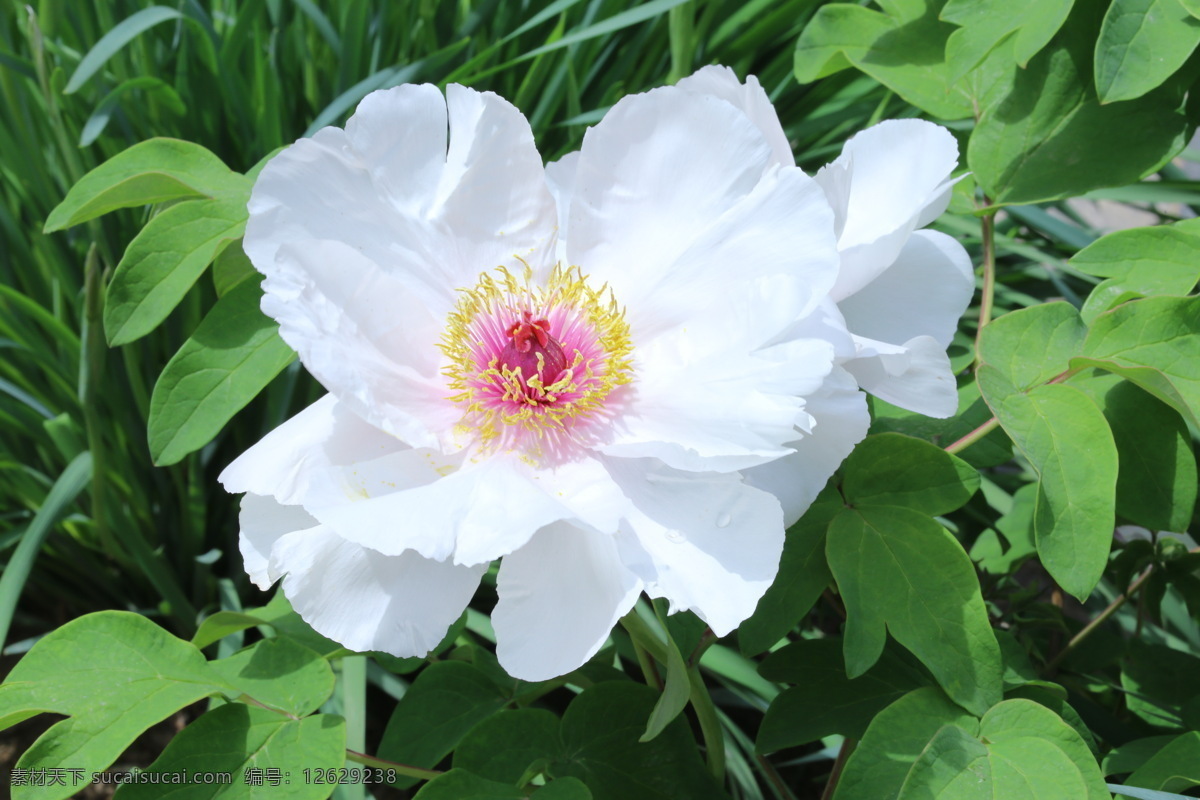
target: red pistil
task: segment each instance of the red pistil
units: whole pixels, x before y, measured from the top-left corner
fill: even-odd
[[[499,366],[513,371],[520,370],[521,380],[531,399],[541,400],[543,392],[529,386],[529,380],[536,375],[542,386],[553,383],[567,366],[567,359],[559,342],[549,332],[549,322],[545,319],[534,320],[530,311],[523,311],[522,319],[513,323],[506,331],[510,339],[499,355]]]

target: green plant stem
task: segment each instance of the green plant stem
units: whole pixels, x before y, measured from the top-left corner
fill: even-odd
[[[820,800],[832,800],[845,765],[857,744],[857,740],[847,737],[843,741],[822,794]]]
[[[980,361],[980,342],[984,328],[990,322],[993,310],[995,283],[994,212],[990,212],[981,217],[981,234],[983,249],[983,282],[980,309],[975,346],[975,360],[978,365]],[[990,200],[985,197],[985,203],[990,204]]]
[[[696,713],[706,747],[709,770],[720,784],[724,783],[726,764],[724,737],[710,693],[696,664],[688,670],[689,679],[691,686],[690,701]]]
[[[761,771],[773,788],[778,796],[787,800],[797,800],[796,795],[791,791],[777,771],[767,758],[761,755],[756,755],[756,759]]]
[[[1047,663],[1043,671],[1046,676],[1053,676],[1066,658],[1073,652],[1093,633],[1118,610],[1136,594],[1154,572],[1154,567],[1150,566],[1129,586],[1127,590],[1116,598],[1094,619],[1072,637],[1066,645],[1051,661]],[[1189,553],[1200,553],[1200,548],[1193,548]]]
[[[991,417],[991,418],[956,441],[944,448],[947,453],[956,454],[968,448],[985,437],[1000,425],[997,417]]]

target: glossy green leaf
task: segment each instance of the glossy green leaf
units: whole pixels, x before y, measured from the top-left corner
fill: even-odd
[[[1029,60],[1046,46],[1062,25],[1075,0],[949,0],[941,11],[941,19],[962,27],[950,35],[946,47],[946,58],[952,78],[956,80],[977,66],[1001,42],[1012,37],[1013,59],[1024,68]]]
[[[1082,357],[1072,360],[1072,367],[1096,367],[1125,377],[1169,405],[1196,425],[1200,425],[1200,297],[1150,297],[1122,305],[1097,317],[1086,339]]]
[[[665,645],[667,653],[666,676],[663,689],[648,719],[645,731],[639,739],[640,742],[649,742],[657,736],[686,708],[690,694],[691,688],[687,665],[684,660],[675,641],[669,637]]]
[[[318,715],[296,720],[269,710],[234,702],[206,713],[175,736],[146,772],[157,773],[193,775],[202,772],[225,773],[232,779],[224,784],[197,780],[164,786],[162,782],[130,783],[121,785],[113,800],[210,800],[233,797],[260,800],[284,796],[298,800],[319,800],[329,795],[329,786],[306,778],[305,770],[339,769],[345,765],[345,724],[339,716]]]
[[[917,437],[944,448],[970,433],[989,420],[993,414],[981,397],[976,382],[972,381],[958,388],[960,414],[947,419],[936,419],[904,410],[873,397],[869,398],[872,411],[871,433],[895,432]],[[1012,444],[1002,430],[995,430],[958,453],[957,457],[977,468],[992,467],[1006,462],[1012,459]]]
[[[1189,14],[1179,0],[1113,0],[1105,16],[1095,48],[1094,70],[1097,92],[1102,104],[1137,98],[1159,86],[1178,70],[1200,43],[1200,21]]]
[[[1039,555],[1046,568],[1064,589],[1083,600],[1099,580],[1107,561],[1115,520],[1115,496],[1119,458],[1107,421],[1093,402],[1078,389],[1060,384],[1038,386],[1026,393],[1019,392],[994,366],[982,365],[977,374],[981,390],[1002,425],[1039,476],[1039,489],[1034,514],[1034,529]]]
[[[923,440],[894,433],[885,433],[868,437],[857,446],[841,467],[844,475],[842,490],[846,502],[852,505],[870,505],[901,506],[933,516],[949,513],[967,502],[979,487],[979,474],[974,468],[940,448]]]
[[[251,263],[243,248],[243,242],[238,240],[221,249],[212,264],[212,279],[218,296],[223,296],[236,286],[245,280],[258,274]]]
[[[243,234],[247,217],[245,195],[232,195],[178,203],[152,218],[129,245],[108,286],[104,311],[105,332],[110,346],[125,344],[147,334],[161,323],[183,298],[214,257],[233,240],[238,240]]]
[[[454,752],[453,765],[489,779],[513,785],[517,784],[535,762],[551,759],[558,751],[559,718],[549,710],[533,708],[505,709],[479,722],[463,738]]]
[[[898,800],[936,799],[941,800],[994,800],[1042,800],[1050,798],[1075,798],[1079,800],[1110,800],[1095,759],[1078,734],[1049,709],[1030,700],[1016,699],[1005,701],[989,710],[979,723],[977,736],[951,723],[938,731],[912,766],[898,795]]]
[[[800,83],[809,83],[851,64],[890,88],[907,101],[942,119],[958,119],[972,115],[970,99],[951,84],[943,56],[946,42],[955,27],[937,19],[938,3],[928,3],[925,8],[909,7],[899,8],[891,15],[858,5],[834,3],[822,6],[808,23],[796,44],[794,67],[795,76]]]
[[[1126,705],[1128,710],[1150,724],[1160,728],[1167,727],[1178,728],[1180,724],[1180,708],[1196,693],[1195,676],[1200,673],[1200,657],[1162,645],[1145,643],[1134,640],[1122,664],[1121,683],[1126,692]]]
[[[832,579],[825,557],[825,535],[829,523],[843,506],[835,490],[826,489],[796,524],[787,530],[778,576],[759,602],[753,615],[740,625],[737,633],[740,650],[744,655],[754,655],[768,649],[783,638],[808,612]]]
[[[163,370],[153,390],[148,426],[149,445],[154,462],[159,465],[172,464],[209,442],[232,416],[254,398],[296,355],[279,337],[276,323],[259,311],[260,288],[256,282],[247,281],[221,298]]]
[[[1197,467],[1190,434],[1182,418],[1171,408],[1135,385],[1111,374],[1100,373],[1085,380],[1073,380],[1072,384],[1087,393],[1100,408],[1108,421],[1118,451],[1119,465],[1116,500],[1117,515],[1152,530],[1185,531],[1190,524],[1197,499]]]
[[[717,800],[728,797],[714,781],[701,760],[686,722],[679,717],[651,742],[638,741],[658,694],[644,685],[621,681],[608,681],[594,686],[575,698],[563,716],[561,726],[562,752],[550,768],[555,777],[574,777],[585,783],[596,800],[626,800],[633,797],[643,800]]]
[[[866,672],[882,654],[887,631],[926,665],[953,700],[980,714],[1000,699],[1002,666],[999,648],[991,628],[972,563],[955,538],[930,517],[907,508],[863,505],[843,511],[830,525],[826,546],[828,562],[846,605],[847,617],[844,649],[847,675],[854,678]]]
[[[197,144],[169,138],[155,138],[134,145],[85,174],[68,192],[66,198],[48,215],[44,232],[61,230],[121,208],[134,207],[173,200],[207,197],[246,191],[247,178],[232,171],[214,154]]]
[[[213,671],[195,647],[174,637],[146,618],[129,612],[104,611],[77,618],[46,635],[17,664],[0,687],[0,730],[42,712],[68,715],[38,738],[17,762],[20,768],[78,768],[87,771],[105,769],[145,730],[180,709],[209,695],[238,693]],[[13,797],[52,800],[70,797],[76,789],[69,785],[18,787]]]
[[[1068,692],[1059,684],[1038,680],[1034,677],[1006,694],[1006,699],[1028,699],[1049,709],[1073,729],[1088,748],[1094,758],[1099,756],[1100,748],[1093,735],[1078,713],[1067,701]]]
[[[487,676],[477,668],[464,662],[445,661],[432,664],[420,673],[396,706],[383,735],[377,754],[380,758],[419,767],[432,768],[451,751],[471,728],[497,711],[508,701]],[[403,787],[413,785],[415,779],[401,778],[396,784]]]
[[[1102,770],[1107,775],[1118,775],[1127,774],[1135,771],[1148,761],[1165,746],[1177,738],[1176,734],[1146,737],[1130,741],[1115,748],[1105,755],[1102,764]]]
[[[1167,744],[1140,767],[1126,780],[1126,784],[1157,790],[1176,792],[1184,792],[1200,784],[1200,732],[1188,731]]]
[[[1094,91],[1090,66],[1105,4],[1096,0],[1077,0],[1064,27],[1049,45],[1030,60],[1026,69],[1013,66],[1003,81],[1006,90],[989,97],[969,142],[967,160],[984,192],[997,204],[1031,203],[1076,195],[1097,188],[1133,183],[1164,163],[1185,146],[1191,127],[1182,106],[1184,86],[1169,83],[1135,100],[1101,106]]]
[[[64,94],[72,94],[80,88],[114,55],[139,34],[162,22],[184,17],[178,10],[161,6],[151,6],[136,12],[120,22],[102,36],[79,63],[63,91]]]
[[[226,658],[211,662],[211,668],[230,684],[258,702],[298,717],[307,715],[319,708],[333,693],[335,678],[328,662],[317,653],[285,637],[273,637],[258,642]]]
[[[841,643],[838,639],[798,640],[770,655],[761,668],[762,675],[771,680],[793,684],[772,701],[762,721],[755,747],[761,753],[768,753],[788,747],[802,745],[832,734],[838,734],[857,739],[862,737],[871,721],[878,712],[911,690],[928,685],[928,678],[895,654],[885,651],[879,662],[864,674],[852,680],[846,676]]]
[[[191,640],[193,645],[202,649],[228,635],[253,627],[264,624],[264,620],[252,615],[229,611],[219,611],[205,618]]]
[[[1068,369],[1071,358],[1080,354],[1087,330],[1074,307],[1064,301],[1041,304],[1009,313],[997,318],[984,329],[979,352],[981,361],[996,368],[1017,388],[1023,390],[1047,381]]]
[[[1173,224],[1119,231],[1102,237],[1072,257],[1070,264],[1083,272],[1106,278],[1090,294],[1080,312],[1085,322],[1091,324],[1097,316],[1122,302],[1142,296],[1189,294],[1200,280],[1200,220],[1192,219]]]
[[[834,800],[895,800],[910,768],[939,730],[948,725],[957,726],[972,736],[978,729],[978,720],[951,701],[936,687],[927,687],[910,692],[881,711],[870,724],[860,743],[848,760],[834,796]]]

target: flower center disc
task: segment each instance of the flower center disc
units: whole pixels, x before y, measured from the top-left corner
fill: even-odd
[[[451,361],[445,371],[454,394],[449,398],[466,406],[461,426],[500,446],[540,449],[550,435],[557,446],[580,434],[587,425],[603,416],[605,400],[614,388],[632,380],[628,326],[611,293],[590,288],[577,268],[555,267],[544,288],[534,285],[530,268],[520,281],[504,268],[481,276],[475,287],[461,290],[460,300],[451,313],[441,347]]]

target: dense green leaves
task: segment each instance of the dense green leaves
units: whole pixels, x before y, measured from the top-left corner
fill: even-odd
[[[946,44],[946,60],[953,78],[958,79],[975,67],[997,46],[1011,38],[1014,61],[1022,67],[1047,44],[1058,31],[1072,7],[1074,0],[982,0],[949,0],[941,11],[940,18],[962,27],[951,34]]]
[[[155,464],[170,464],[208,443],[232,416],[258,394],[296,355],[279,337],[276,323],[263,315],[258,308],[261,291],[257,282],[245,281],[220,299],[193,334],[164,368],[152,394],[149,424],[149,445]]]
[[[136,144],[92,170],[75,184],[46,220],[45,231],[51,232],[78,224],[118,209],[187,198],[212,197],[245,191],[245,178],[233,172],[213,154],[199,145],[174,139],[158,138]]]
[[[1200,732],[1190,731],[1177,737],[1156,753],[1134,772],[1127,780],[1128,785],[1173,792],[1184,792],[1200,784]]]

